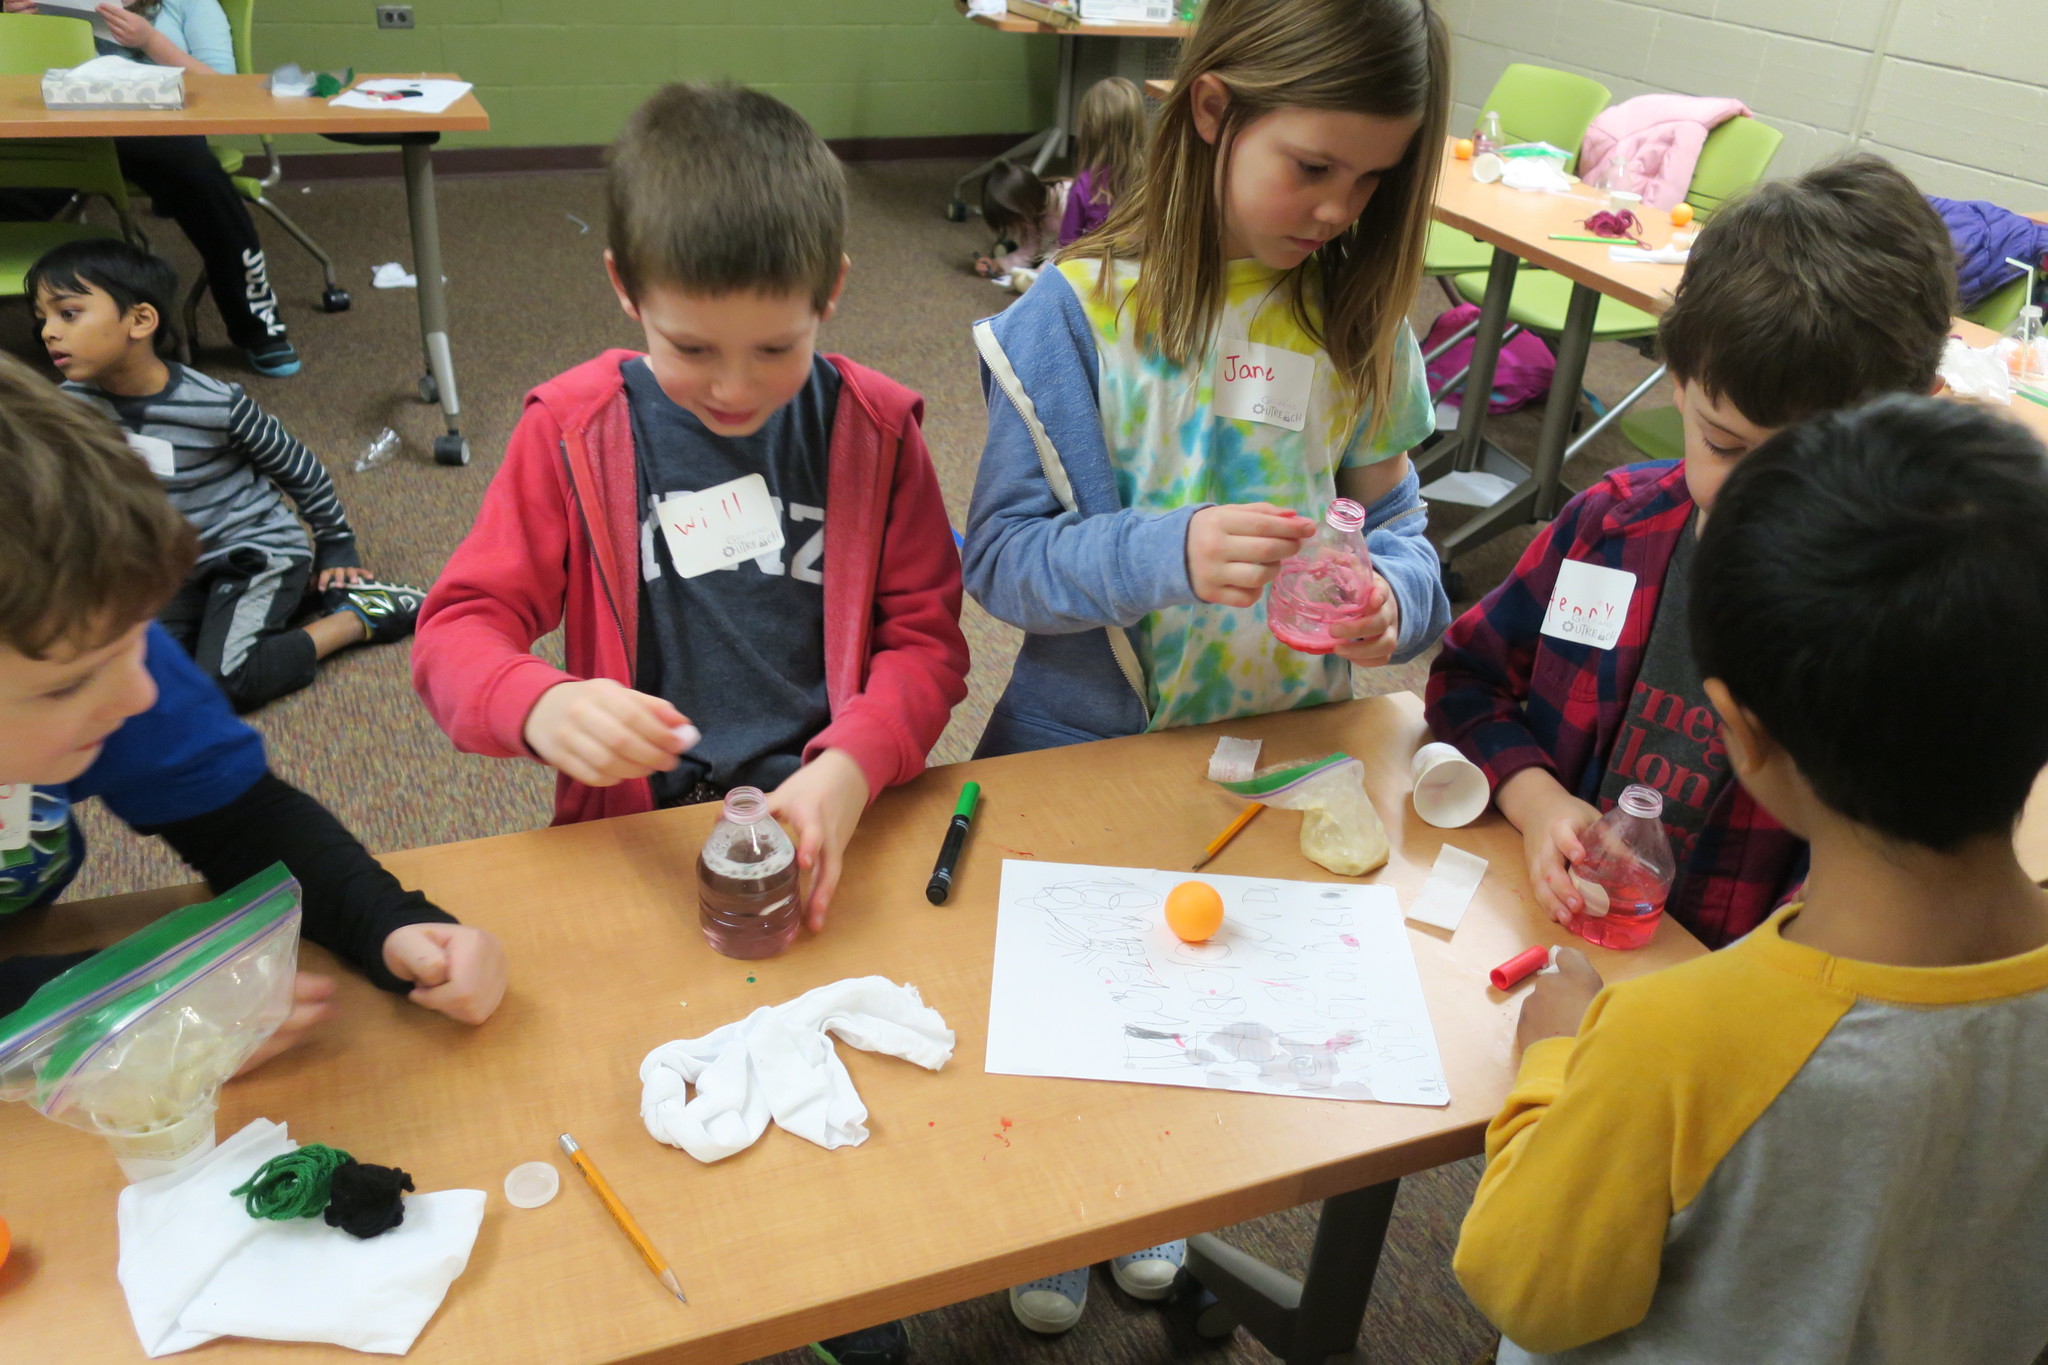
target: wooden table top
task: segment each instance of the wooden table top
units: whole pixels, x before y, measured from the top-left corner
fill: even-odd
[[[1435,205],[1436,219],[1531,262],[1657,316],[1670,305],[1684,266],[1615,262],[1608,258],[1609,245],[1551,241],[1550,233],[1586,235],[1580,220],[1606,206],[1603,192],[1576,184],[1572,195],[1531,193],[1473,180],[1469,163],[1445,153]],[[2016,395],[2006,412],[2048,442],[2048,408]],[[1645,228],[1643,239],[1655,247],[1666,246],[1675,230],[1665,212],[1649,210],[1639,213]],[[1998,334],[1957,317],[1952,331],[1976,348],[1992,344]]]
[[[43,106],[40,75],[0,75],[0,138],[46,138],[76,136],[204,135],[209,136],[451,131],[487,130],[490,120],[472,90],[441,114],[426,114],[401,109],[375,110],[332,107],[324,97],[274,97],[264,86],[265,75],[186,74],[186,107],[181,110],[49,110]],[[423,73],[381,73],[361,75],[359,79],[418,76]],[[461,79],[441,72],[434,79]]]
[[[1192,32],[1192,25],[1176,21],[1168,23],[1122,23],[1080,22],[1067,26],[1047,24],[1012,11],[997,17],[971,13],[964,0],[955,0],[957,10],[977,24],[1002,32],[1041,35],[1065,34],[1080,37],[1132,37],[1162,39],[1179,39]]]
[[[758,965],[715,956],[696,927],[693,856],[716,808],[698,807],[399,853],[384,862],[463,920],[493,929],[510,953],[513,987],[498,1015],[480,1030],[463,1027],[343,976],[339,1016],[311,1042],[222,1093],[223,1136],[261,1115],[289,1123],[293,1135],[412,1170],[422,1189],[484,1188],[490,1204],[471,1262],[409,1357],[418,1365],[741,1360],[1475,1154],[1508,1084],[1516,1001],[1488,988],[1485,972],[1531,942],[1565,941],[1527,900],[1518,837],[1496,812],[1449,834],[1421,823],[1408,803],[1408,760],[1425,737],[1418,698],[1405,695],[940,768],[882,797],[860,827],[829,929]],[[1371,879],[1414,897],[1446,838],[1492,865],[1457,935],[1409,926],[1454,1102],[1438,1109],[983,1073],[1000,862],[1011,856],[1141,867],[1186,867],[1240,806],[1202,780],[1218,731],[1263,738],[1267,762],[1343,749],[1366,759],[1371,793],[1393,841],[1393,862]],[[710,1167],[652,1140],[639,1122],[637,1066],[647,1051],[830,981],[874,972],[914,984],[959,1034],[955,1059],[940,1073],[842,1048],[874,1132],[865,1145],[828,1153],[773,1127],[755,1147]],[[85,1365],[141,1358],[115,1279],[117,1170],[102,1140],[0,1104],[0,1213],[13,1226],[14,1257],[0,1273],[8,1357]],[[10,952],[105,944],[194,890],[63,906],[10,935]],[[565,1129],[584,1145],[677,1271],[691,1306],[666,1296],[554,1145]],[[1299,854],[1299,815],[1275,810],[1255,819],[1209,870],[1316,881],[1337,880]],[[922,892],[961,782],[972,778],[984,792],[950,904],[932,908]],[[1670,921],[1644,951],[1591,953],[1602,972],[1623,977],[1698,954],[1699,945]],[[536,1158],[564,1171],[562,1193],[541,1210],[515,1211],[501,1197],[506,1171]],[[237,1342],[218,1349],[222,1360],[303,1364],[356,1358],[336,1349]]]

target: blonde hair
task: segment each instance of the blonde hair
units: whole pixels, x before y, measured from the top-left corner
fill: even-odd
[[[1095,200],[1112,204],[1139,175],[1145,156],[1146,119],[1143,94],[1136,84],[1122,77],[1110,77],[1092,84],[1079,101],[1076,118],[1076,172],[1096,172],[1092,186]]]
[[[1185,42],[1173,85],[1152,131],[1145,174],[1116,203],[1103,226],[1060,256],[1101,259],[1097,290],[1110,297],[1116,259],[1140,259],[1145,265],[1127,301],[1139,340],[1179,366],[1203,355],[1219,322],[1225,295],[1224,226],[1218,183],[1229,174],[1232,147],[1239,134],[1265,114],[1292,107],[1421,120],[1403,161],[1385,173],[1360,218],[1289,275],[1285,287],[1295,320],[1322,346],[1355,402],[1368,409],[1376,432],[1390,407],[1406,311],[1419,287],[1431,209],[1448,117],[1448,38],[1441,18],[1425,0],[1208,0],[1195,31]],[[1200,136],[1193,113],[1194,84],[1203,74],[1218,77],[1230,96],[1214,144]]]

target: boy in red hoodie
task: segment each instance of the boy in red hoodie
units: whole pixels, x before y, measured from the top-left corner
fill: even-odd
[[[612,350],[534,389],[473,527],[426,598],[413,653],[414,683],[436,720],[466,752],[540,759],[557,769],[556,824],[716,799],[736,785],[766,789],[810,876],[809,925],[821,928],[847,843],[866,804],[885,787],[914,777],[966,689],[960,564],[921,429],[922,399],[893,380],[814,346],[844,284],[846,199],[842,167],[800,116],[772,97],[733,87],[671,85],[630,119],[609,156],[607,269],[623,310],[646,330],[647,354]],[[566,673],[529,652],[558,623],[565,627]]]

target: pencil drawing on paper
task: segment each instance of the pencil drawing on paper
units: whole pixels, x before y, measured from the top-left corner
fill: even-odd
[[[1187,876],[1159,871],[1009,860],[1003,866],[986,1066],[992,1072],[1195,1086],[1324,1098],[1442,1105],[1450,1096],[1397,900],[1387,887],[1203,876],[1225,898],[1226,923],[1209,941],[1185,944],[1164,927],[1161,912],[1167,893]]]

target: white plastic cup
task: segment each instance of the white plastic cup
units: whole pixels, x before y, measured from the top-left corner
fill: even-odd
[[[213,1150],[216,1144],[216,1107],[209,1104],[171,1124],[142,1133],[105,1135],[118,1163],[130,1183],[136,1183],[189,1166]]]
[[[1505,164],[1502,158],[1493,152],[1480,152],[1473,157],[1470,164],[1472,177],[1482,183],[1494,183],[1500,181],[1504,173]]]
[[[1615,212],[1637,212],[1639,217],[1643,204],[1643,199],[1640,193],[1623,190],[1611,190],[1609,194],[1609,207]]]
[[[1435,741],[1419,749],[1412,762],[1413,802],[1417,812],[1427,823],[1440,828],[1461,828],[1479,817],[1488,804],[1491,794],[1485,774],[1451,745]]]

